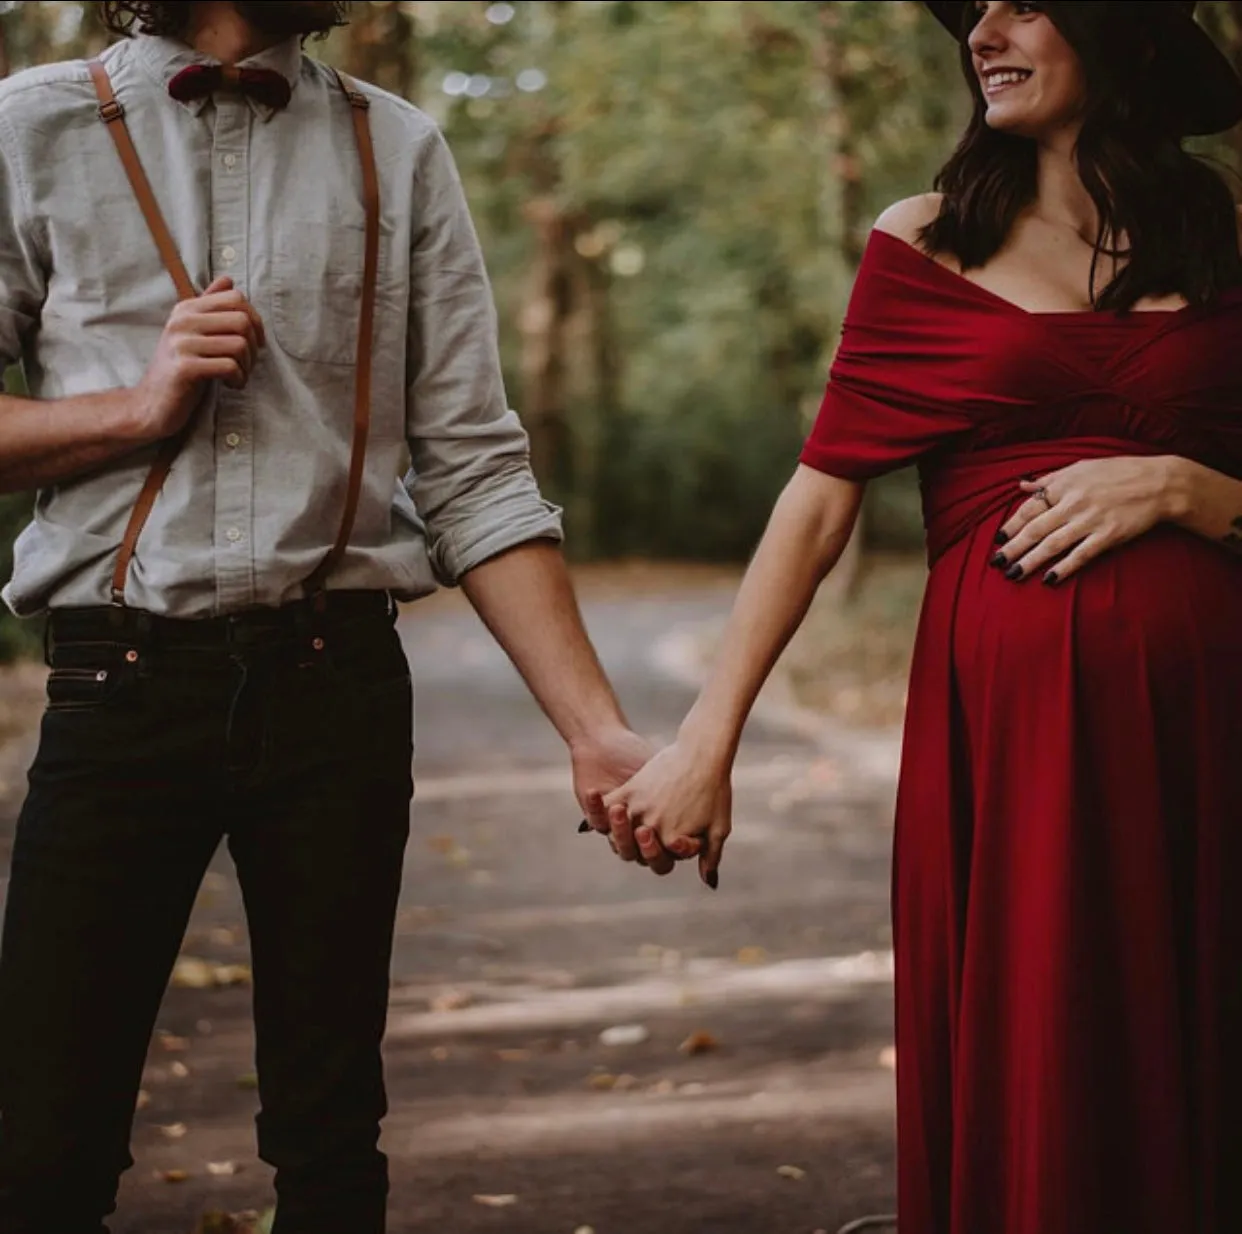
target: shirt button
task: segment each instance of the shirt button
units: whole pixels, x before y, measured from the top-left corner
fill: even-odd
[[[235,248],[230,245],[225,245],[221,251],[221,259],[226,265],[230,265],[237,259],[237,253]]]
[[[226,530],[226,538],[232,543],[238,543],[242,538],[242,533],[240,529],[236,527],[232,527]]]
[[[231,449],[237,448],[241,443],[241,436],[237,433],[231,432],[226,435],[225,440],[226,445]]]
[[[231,153],[227,153],[223,157],[224,166],[230,170],[234,168],[237,162],[237,156]]]

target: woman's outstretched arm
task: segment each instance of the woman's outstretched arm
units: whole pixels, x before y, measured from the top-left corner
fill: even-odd
[[[766,678],[804,618],[819,585],[840,558],[856,522],[865,486],[800,465],[776,504],[766,530],[743,579],[708,679],[680,728],[677,739],[628,782],[605,799],[613,827],[635,827],[638,850],[649,857],[657,842],[666,849],[685,853],[685,840],[704,838],[699,850],[700,875],[709,886],[716,887],[722,849],[731,827],[730,775],[744,723]]]

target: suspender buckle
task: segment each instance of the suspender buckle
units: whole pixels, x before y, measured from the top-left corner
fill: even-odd
[[[363,110],[368,110],[370,106],[370,99],[363,93],[350,87],[343,87],[344,91],[349,102],[354,107]]]
[[[100,119],[107,123],[111,123],[122,119],[125,113],[124,108],[119,101],[113,99],[101,104],[97,109]]]

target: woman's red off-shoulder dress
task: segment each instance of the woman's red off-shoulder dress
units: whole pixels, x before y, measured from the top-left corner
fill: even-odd
[[[860,481],[918,462],[931,570],[912,668],[894,846],[900,1231],[904,1234],[1232,1234],[1242,1230],[1242,558],[1168,523],[1106,554],[1058,587],[1008,580],[990,564],[997,530],[1024,498],[1017,483],[1084,459],[1123,455],[1180,455],[1242,478],[1242,294],[1230,290],[1213,307],[1136,313],[1030,313],[990,293],[894,237],[872,233],[822,407],[801,461],[832,475]]]

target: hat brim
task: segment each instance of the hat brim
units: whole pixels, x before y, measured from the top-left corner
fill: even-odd
[[[1167,105],[1171,110],[1177,131],[1183,136],[1207,135],[1228,131],[1242,120],[1242,80],[1226,56],[1194,18],[1188,7],[1179,6],[1161,32],[1152,73],[1168,82],[1170,88]],[[924,0],[928,11],[956,38],[961,38],[965,0]]]

